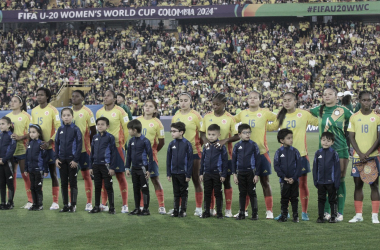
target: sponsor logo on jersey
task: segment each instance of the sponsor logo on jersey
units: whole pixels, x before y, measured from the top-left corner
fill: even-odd
[[[280,157],[285,157],[284,153],[283,155],[282,153]]]
[[[180,121],[180,118],[177,118],[176,122],[177,120],[177,122]]]
[[[131,145],[132,147],[134,144],[134,142],[132,142]]]
[[[298,113],[297,116],[299,118],[303,117],[302,116],[302,113]]]
[[[222,121],[223,124],[226,124],[227,122],[224,118]]]
[[[303,168],[302,167],[302,171],[305,171],[307,169]]]
[[[98,138],[96,138],[95,141],[98,141]]]
[[[358,119],[358,121],[361,121],[361,119]]]
[[[248,113],[245,117],[249,117]]]
[[[322,155],[321,155],[317,158],[322,158]]]
[[[61,131],[60,134],[63,134],[65,132]]]
[[[237,149],[242,149],[242,146],[241,146]]]
[[[149,127],[153,127],[154,125],[155,124],[151,123],[150,122]]]
[[[87,164],[87,162],[85,162],[84,165],[85,167]]]
[[[212,119],[208,120],[211,122],[212,122]]]
[[[264,171],[263,173],[267,173],[269,171],[265,170]]]
[[[261,112],[260,114],[259,112],[257,115],[258,118],[261,118],[262,116]]]
[[[172,148],[172,149],[176,149],[175,144]]]

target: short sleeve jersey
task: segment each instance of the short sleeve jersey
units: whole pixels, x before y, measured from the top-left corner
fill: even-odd
[[[15,116],[12,111],[11,113],[5,115],[10,118],[14,126],[14,133],[19,136],[23,136],[27,134],[28,132],[31,117],[27,112],[23,111]],[[26,139],[22,141],[17,141],[16,149],[14,155],[15,156],[26,154],[26,147],[27,139]]]
[[[154,162],[155,160],[158,165],[158,160],[157,156],[158,152],[157,149],[159,141],[159,139],[164,139],[165,137],[164,127],[160,120],[156,118],[154,118],[147,120],[142,116],[141,116],[137,118],[142,124],[142,134],[150,141],[152,148]]]
[[[96,125],[94,116],[91,110],[87,107],[83,106],[80,110],[76,111],[73,110],[74,114],[74,121],[75,125],[79,128],[82,134],[82,139],[83,137],[82,144],[82,152],[86,152],[89,154],[91,153],[90,134],[90,127],[94,126]]]

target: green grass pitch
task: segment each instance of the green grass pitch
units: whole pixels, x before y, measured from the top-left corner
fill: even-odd
[[[365,195],[363,211],[364,222],[353,224],[347,222],[354,215],[353,194],[354,188],[353,181],[350,175],[350,163],[346,179],[347,189],[347,196],[344,221],[337,224],[317,224],[317,192],[312,183],[312,175],[307,176],[310,192],[309,213],[310,221],[296,224],[291,222],[283,223],[265,219],[265,205],[262,190],[259,183],[257,189],[259,208],[259,221],[253,221],[249,220],[239,221],[232,219],[217,220],[216,218],[203,219],[193,216],[195,205],[194,189],[191,183],[189,189],[188,218],[172,218],[167,215],[159,215],[157,199],[151,184],[151,216],[145,217],[130,216],[121,213],[121,197],[117,181],[114,185],[117,214],[112,216],[107,213],[89,214],[84,211],[86,200],[83,180],[78,178],[79,193],[77,210],[75,214],[61,214],[57,211],[48,211],[52,201],[50,179],[46,179],[44,183],[44,204],[45,210],[38,212],[31,212],[19,208],[27,202],[22,179],[18,179],[15,200],[15,209],[8,211],[0,211],[1,249],[181,249],[285,249],[357,249],[361,248],[376,249],[380,248],[380,225],[371,224],[371,213],[370,190],[367,184],[364,188]],[[166,178],[165,161],[167,146],[171,140],[170,134],[166,132],[166,144],[159,154],[160,172],[160,177],[165,193],[165,202],[167,211],[173,206],[172,187]],[[270,177],[274,202],[274,216],[278,215],[280,211],[280,198],[278,177],[273,173]],[[318,146],[318,133],[308,133],[307,138],[311,163]],[[268,141],[272,161],[275,150],[279,147],[276,138],[276,133],[268,133]],[[233,200],[232,211],[234,215],[238,210],[238,187],[233,183]],[[131,179],[127,178],[129,186],[129,209],[133,209],[134,205]],[[60,196],[60,207],[62,201]]]

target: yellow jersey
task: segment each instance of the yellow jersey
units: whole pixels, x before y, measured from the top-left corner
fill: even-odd
[[[283,129],[286,128],[293,132],[293,147],[297,149],[302,157],[308,155],[307,148],[306,134],[307,126],[310,125],[314,126],[318,126],[318,118],[314,117],[310,112],[303,110],[297,108],[294,113],[287,113],[281,127],[279,127],[279,121],[277,120],[273,123],[268,126],[268,131],[276,130],[279,128]]]
[[[203,132],[207,134],[207,129],[210,125],[215,124],[219,125],[221,130],[220,133],[220,137],[217,139],[222,140],[231,137],[238,133],[236,129],[236,123],[235,119],[230,113],[226,112],[221,116],[217,117],[217,115],[216,117],[213,111],[208,113],[207,113],[202,120],[201,125],[200,132]],[[227,148],[229,160],[232,159],[232,155],[233,147],[232,142],[228,142],[227,144]]]
[[[96,126],[95,119],[92,111],[88,108],[84,106],[79,110],[77,111],[73,110],[74,115],[73,120],[76,126],[80,129],[82,136],[83,140],[82,141],[82,153],[86,152],[90,155],[91,151],[90,134],[90,127],[95,126]]]
[[[202,120],[202,118],[198,112],[194,110],[191,110],[188,114],[184,115],[180,113],[182,112],[179,110],[172,119],[172,123],[179,122],[179,121],[183,122],[186,126],[186,130],[184,136],[191,144],[193,148],[193,154],[198,154],[201,158],[201,152],[202,152],[200,140],[199,131],[201,126],[200,124]]]
[[[372,111],[369,115],[363,115],[360,110],[351,116],[348,127],[347,131],[355,133],[355,139],[358,147],[364,155],[373,145],[377,139],[378,127],[380,124],[380,117]],[[371,157],[378,155],[378,151],[376,150],[369,155]],[[356,152],[354,154],[354,158],[360,158]]]
[[[123,109],[116,105],[115,105],[113,109],[106,111],[104,107],[98,110],[96,114],[96,118],[105,117],[109,119],[109,128],[107,131],[115,137],[115,141],[117,149],[123,148],[124,150],[125,144],[126,140],[127,142],[128,136],[128,130],[127,125],[129,121],[128,115]]]
[[[27,112],[23,111],[15,116],[12,112],[6,115],[6,116],[10,118],[13,124],[14,128],[14,134],[21,136],[28,134],[29,125],[30,123],[31,117]],[[17,141],[16,149],[14,155],[15,156],[26,154],[26,146],[28,139],[25,139],[21,141]]]
[[[250,125],[252,133],[250,139],[257,143],[261,154],[266,154],[269,150],[266,136],[268,121],[275,121],[277,115],[264,108],[259,108],[256,112],[252,112],[248,109],[242,111],[237,115],[235,117],[236,123],[242,123]]]
[[[44,108],[43,109],[39,106],[35,107],[31,112],[31,123],[36,124],[37,124],[41,127],[43,135],[43,140],[46,141],[53,140],[52,146],[51,144],[48,149],[54,149],[55,134],[57,129],[61,126],[61,122],[59,113],[57,109],[53,106],[49,104]]]
[[[147,120],[142,116],[140,116],[137,118],[142,124],[142,134],[150,141],[152,149],[153,157],[154,161],[158,164],[158,160],[157,156],[158,152],[157,149],[159,141],[159,139],[164,139],[165,137],[164,127],[160,120],[156,118],[154,118]]]

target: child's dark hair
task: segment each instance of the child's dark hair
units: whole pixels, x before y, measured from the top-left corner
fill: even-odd
[[[21,111],[27,111],[27,108],[25,100],[20,96],[18,95],[14,95],[14,97],[18,99],[20,102],[21,104],[22,102]]]
[[[279,127],[280,126],[282,125],[287,113],[287,110],[284,106],[279,112],[277,116],[277,119],[279,123]],[[290,92],[286,92],[284,95],[284,97],[287,95],[292,95],[296,101],[296,95],[294,93]]]
[[[31,128],[32,128],[36,129],[39,135],[38,139],[42,140],[43,142],[43,136],[41,127],[37,124],[30,124],[29,127],[29,133]]]
[[[219,101],[223,103],[226,103],[227,101],[227,99],[225,95],[221,93],[219,93],[215,95],[212,100],[214,101],[215,100]]]
[[[41,87],[37,89],[36,93],[38,93],[40,91],[44,91],[47,98],[47,102],[49,103],[51,99],[51,92],[48,88],[42,87]]]
[[[294,133],[290,130],[285,128],[286,129],[282,129],[278,132],[277,137],[279,143],[282,143],[281,140],[284,140],[287,135],[292,134]]]
[[[343,106],[347,106],[347,105],[351,104],[351,99],[352,99],[351,95],[347,95],[343,97],[341,102]]]
[[[324,116],[323,115],[323,111],[326,105],[325,104],[324,102],[320,107],[319,114],[320,117]],[[333,88],[328,88],[326,89],[331,89],[335,92],[335,96],[337,96],[337,90]]]
[[[75,90],[71,93],[79,93],[84,99],[85,95],[84,92],[81,90]]]
[[[329,132],[323,132],[321,136],[321,140],[324,136],[327,140],[330,140],[334,142],[335,140],[335,135],[333,133]]]
[[[361,99],[363,95],[367,94],[371,96],[372,97],[373,96],[372,92],[366,90],[364,91],[359,92],[359,97],[358,95],[359,101]]]
[[[135,130],[138,132],[136,133],[141,133],[142,129],[142,125],[140,121],[136,119],[135,119],[131,121],[127,124],[127,128],[130,129]]]
[[[14,130],[14,127],[12,122],[10,118],[6,116],[5,116],[0,119],[5,120],[6,120],[9,125],[10,125],[9,129],[13,134]]]
[[[238,128],[238,132],[239,134],[242,133],[243,130],[247,130],[251,131],[251,126],[247,124],[243,123],[239,125]]]
[[[96,121],[96,125],[98,122],[99,121],[105,121],[107,126],[109,126],[109,119],[105,117],[99,117]]]
[[[61,118],[62,116],[64,111],[68,110],[71,114],[73,117],[74,115],[73,110],[70,108],[66,107],[62,109],[61,112]]]
[[[125,95],[122,93],[117,93],[117,96],[119,96],[123,98],[124,101],[125,99]]]
[[[216,124],[211,124],[208,128],[207,130],[210,131],[216,131],[220,132],[220,126]]]
[[[186,131],[186,125],[182,122],[175,122],[177,123],[173,123],[171,124],[171,128],[179,129],[178,130],[179,132],[183,132],[183,135]]]

